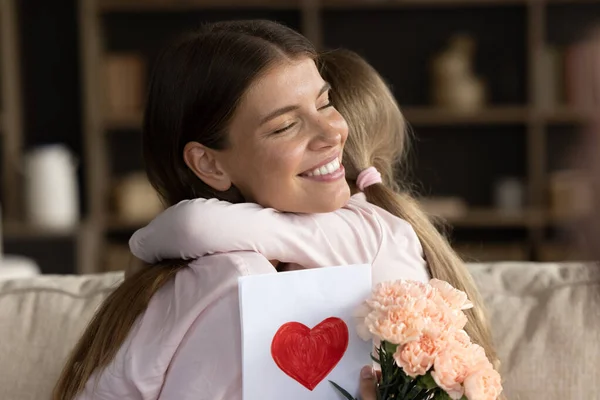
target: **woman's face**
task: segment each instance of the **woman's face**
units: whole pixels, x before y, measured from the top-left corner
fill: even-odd
[[[328,212],[338,209],[348,201],[350,194],[341,160],[348,133],[348,127],[344,119],[329,102],[329,86],[321,77],[313,60],[304,57],[303,59],[285,61],[272,67],[248,89],[234,115],[228,131],[230,147],[216,155],[217,160],[231,181],[242,193],[247,200],[282,211],[307,213]]]

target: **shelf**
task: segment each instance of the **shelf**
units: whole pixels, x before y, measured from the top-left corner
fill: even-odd
[[[401,109],[406,119],[411,125],[426,126],[457,125],[464,125],[475,124],[479,125],[494,124],[523,124],[527,123],[530,113],[530,108],[517,106],[510,106],[506,107],[494,107],[468,113],[458,112],[442,108],[424,107],[408,107]]]
[[[544,213],[540,211],[531,210],[513,213],[505,212],[493,209],[471,209],[463,216],[454,217],[445,219],[447,223],[455,227],[474,228],[478,227],[497,228],[526,228],[540,226],[544,224],[546,219]]]
[[[185,11],[211,8],[216,9],[264,8],[275,9],[300,9],[307,0],[179,0],[98,0],[98,6],[101,12],[142,12],[165,11]],[[322,0],[317,6],[324,9],[378,9],[440,7],[450,8],[473,7],[497,7],[521,5],[526,6],[535,0]],[[548,4],[600,4],[600,0],[546,0]]]
[[[25,223],[19,223],[7,222],[2,228],[2,235],[5,239],[12,240],[17,240],[21,239],[30,240],[55,239],[60,239],[76,237],[80,232],[80,227],[69,228],[65,229],[52,229],[39,227]]]
[[[454,250],[467,262],[492,262],[515,261],[527,261],[529,258],[527,244],[518,242],[512,243],[496,243],[492,242],[480,243],[467,243],[453,244]]]
[[[591,257],[579,249],[573,244],[561,242],[553,242],[549,241],[542,244],[541,245],[538,250],[538,257],[540,262],[555,262],[559,261],[564,262],[581,262],[592,261]]]
[[[596,4],[600,5],[600,0],[545,0],[547,4],[569,5],[586,4]]]
[[[186,11],[204,9],[238,9],[243,8],[247,9],[254,8],[285,9],[299,9],[303,0],[246,0],[242,1],[238,0],[98,0],[98,6],[101,12],[147,12],[170,11]]]
[[[373,9],[390,8],[404,8],[445,7],[449,8],[468,7],[506,6],[517,5],[525,5],[529,3],[529,0],[321,0],[321,7],[327,9],[355,9],[359,8],[364,9],[369,8]]]
[[[566,106],[562,106],[552,110],[547,110],[541,111],[540,116],[542,121],[548,124],[581,124],[590,121],[592,116],[592,112],[584,109]]]
[[[106,129],[111,130],[140,130],[142,127],[143,116],[143,112],[142,111],[134,113],[107,116],[104,124]]]
[[[146,225],[150,222],[149,220],[145,221],[128,221],[121,218],[115,217],[111,217],[106,227],[107,231],[112,232],[119,232],[130,231],[132,232],[136,230],[141,228]]]

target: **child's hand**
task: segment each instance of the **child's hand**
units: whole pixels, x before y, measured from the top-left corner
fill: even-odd
[[[360,395],[359,400],[376,400],[376,376],[372,367],[370,366],[366,366],[361,369],[360,378],[360,384],[359,389]]]

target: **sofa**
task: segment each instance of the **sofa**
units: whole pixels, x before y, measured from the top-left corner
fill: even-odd
[[[505,393],[509,399],[586,400],[600,398],[600,328],[600,267],[595,264],[517,263],[469,264],[469,266],[487,304],[497,348],[501,359]],[[0,400],[39,400],[48,399],[66,357],[100,303],[122,280],[122,273],[114,272],[104,274],[76,276],[40,276],[0,281]]]

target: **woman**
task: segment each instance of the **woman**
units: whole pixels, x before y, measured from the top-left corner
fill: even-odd
[[[339,208],[348,200],[350,192],[342,174],[325,184],[303,177],[302,173],[331,158],[340,156],[347,136],[347,124],[327,99],[328,86],[321,78],[314,62],[316,54],[311,44],[296,32],[275,23],[255,21],[218,23],[206,26],[198,33],[188,36],[164,52],[157,62],[150,86],[144,124],[144,153],[149,179],[168,205],[194,197],[218,198],[234,202],[252,201],[284,211],[327,212]],[[239,346],[239,319],[231,315],[237,301],[237,277],[247,274],[272,272],[273,268],[266,259],[254,253],[237,253],[204,258],[182,270],[183,265],[145,270],[135,279],[127,280],[106,300],[75,349],[57,385],[54,397],[58,399],[86,398],[113,399],[133,398],[222,399],[241,398],[241,361],[220,357],[223,349]],[[291,140],[278,136],[288,127],[290,109],[299,117],[295,128],[300,133]],[[187,357],[199,354],[209,362],[190,372]],[[200,387],[189,387],[190,375],[203,377],[205,384]],[[232,327],[222,332],[200,328],[221,325]],[[158,346],[161,351],[147,360],[143,356]],[[194,352],[186,351],[188,343],[195,343]],[[233,348],[231,354],[240,355],[240,348]]]
[[[274,23],[253,21],[212,24],[169,49],[159,59],[151,84],[144,125],[144,149],[149,178],[168,205],[188,198],[217,198],[231,202],[250,201],[282,211],[319,213],[337,210],[348,201],[350,191],[342,174],[335,170],[326,180],[310,179],[308,171],[341,155],[347,135],[347,124],[327,100],[328,86],[316,70],[314,49],[301,35]],[[240,398],[239,319],[232,310],[237,310],[237,276],[248,274],[273,272],[271,265],[256,253],[239,252],[215,255],[192,262],[187,269],[183,263],[144,270],[118,288],[103,305],[74,351],[57,386],[54,398],[158,398]],[[206,329],[226,325],[224,330]]]

